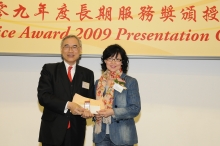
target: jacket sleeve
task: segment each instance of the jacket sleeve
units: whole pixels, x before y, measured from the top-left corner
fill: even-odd
[[[54,95],[53,80],[53,74],[51,70],[50,71],[48,65],[44,65],[42,69],[41,74],[39,80],[37,91],[38,91],[38,100],[40,104],[41,105],[48,109],[52,111],[60,114],[64,114],[64,109],[67,102],[68,101],[62,100],[58,98]]]

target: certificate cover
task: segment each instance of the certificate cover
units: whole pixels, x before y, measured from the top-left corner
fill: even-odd
[[[73,97],[72,103],[73,102],[74,102],[78,104],[84,108],[85,108],[89,109],[92,114],[97,114],[97,111],[101,110],[99,109],[104,109],[104,105],[101,98],[101,100],[96,100],[88,98],[87,98],[76,93]],[[89,107],[88,105],[89,103]]]

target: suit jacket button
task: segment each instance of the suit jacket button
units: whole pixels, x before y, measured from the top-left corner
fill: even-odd
[[[119,123],[119,121],[115,121],[118,123]]]

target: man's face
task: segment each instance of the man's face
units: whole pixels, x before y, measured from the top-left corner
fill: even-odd
[[[79,43],[76,38],[67,38],[63,43],[61,47],[61,53],[64,60],[70,65],[76,64],[75,63],[78,59],[81,53],[82,49]]]

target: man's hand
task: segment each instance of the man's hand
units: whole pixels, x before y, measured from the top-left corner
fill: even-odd
[[[81,116],[82,117],[87,119],[88,118],[92,118],[94,115],[87,109],[86,108]]]
[[[67,107],[73,115],[82,115],[85,109],[81,107],[81,106],[76,103],[72,102],[68,102]]]

